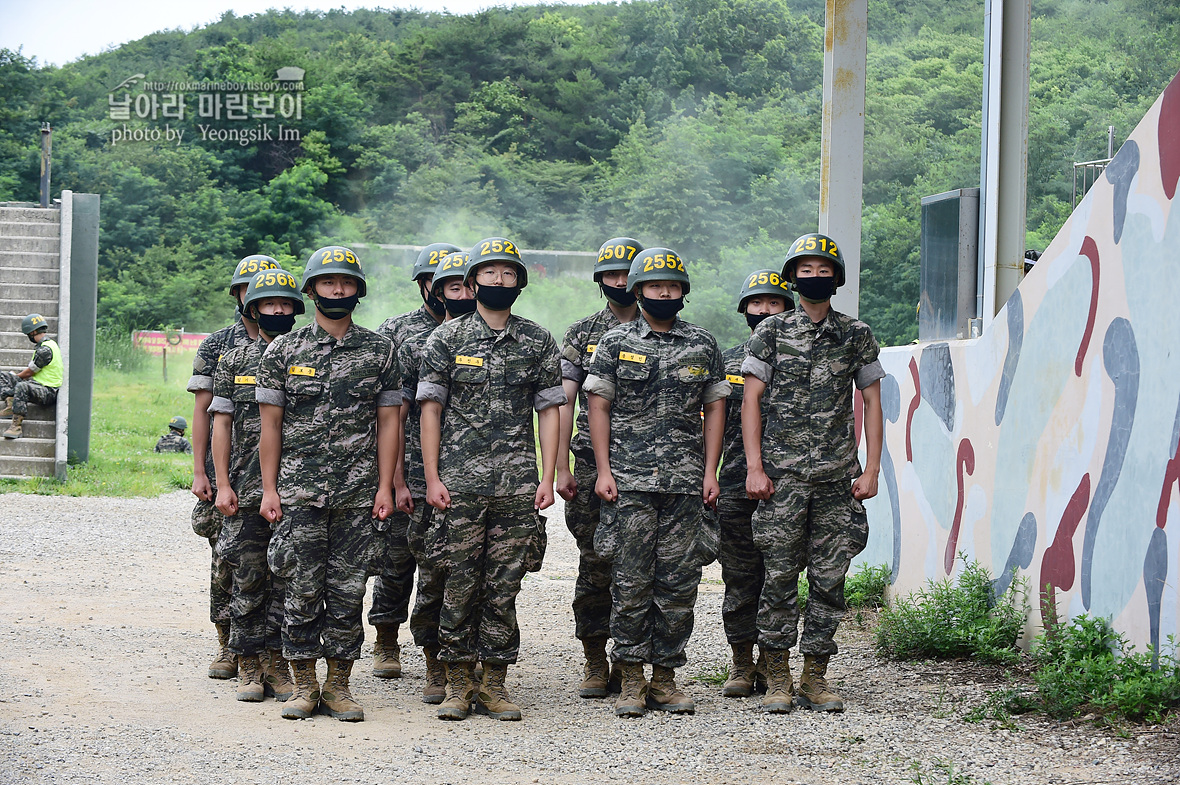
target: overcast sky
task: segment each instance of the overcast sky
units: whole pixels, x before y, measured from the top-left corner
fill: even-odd
[[[296,0],[205,0],[192,3],[176,3],[169,0],[0,0],[0,48],[19,49],[28,57],[35,57],[40,64],[63,64],[145,36],[157,31],[178,28],[187,30],[218,20],[227,9],[240,16],[263,12],[271,7],[288,8],[299,11],[329,8],[408,7],[431,11],[448,11],[455,14],[467,14],[487,7],[537,4],[540,0],[392,0],[363,2],[332,0],[307,2]],[[564,0],[547,0],[552,4]]]

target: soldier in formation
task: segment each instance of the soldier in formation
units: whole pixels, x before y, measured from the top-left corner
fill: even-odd
[[[0,417],[11,417],[10,427],[3,432],[4,439],[17,439],[23,437],[23,424],[30,403],[42,406],[52,406],[56,402],[58,391],[64,380],[64,364],[62,351],[55,340],[48,338],[48,325],[42,315],[33,313],[25,316],[21,322],[21,330],[36,347],[27,367],[18,372],[0,371],[0,398],[4,402]]]
[[[160,454],[166,452],[192,454],[192,444],[184,437],[187,429],[187,422],[183,416],[175,416],[170,419],[168,424],[169,432],[158,439],[153,451]]]

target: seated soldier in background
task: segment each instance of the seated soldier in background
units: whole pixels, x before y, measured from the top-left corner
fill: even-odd
[[[58,390],[64,379],[64,364],[61,349],[54,340],[48,338],[48,326],[43,315],[34,313],[23,317],[21,324],[21,330],[37,348],[27,367],[18,372],[0,371],[0,398],[4,399],[4,408],[0,412],[0,417],[12,416],[12,424],[2,435],[7,439],[21,438],[23,434],[22,426],[29,402],[44,406],[51,406],[56,402]]]
[[[192,454],[192,447],[190,443],[184,436],[187,426],[187,422],[183,416],[173,416],[169,422],[169,432],[159,438],[154,448],[154,452],[159,453],[170,452]]]

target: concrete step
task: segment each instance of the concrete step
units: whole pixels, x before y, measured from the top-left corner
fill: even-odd
[[[52,321],[56,320],[58,309],[58,302],[54,300],[41,300],[25,299],[21,300],[11,299],[0,299],[0,316],[8,317],[9,316],[16,317],[18,326],[21,318],[30,313],[38,313],[46,317],[46,319]]]
[[[18,479],[24,477],[55,477],[55,458],[13,456],[0,452],[0,477],[10,479]]]
[[[60,210],[55,208],[44,209],[37,207],[6,207],[0,206],[0,222],[28,222],[60,224]]]
[[[60,255],[55,251],[51,252],[26,250],[25,251],[13,250],[0,244],[0,276],[4,269],[16,268],[21,269],[54,270],[58,269],[60,265]]]
[[[60,239],[60,226],[59,222],[35,221],[8,221],[0,220],[0,235],[8,237],[35,237]],[[4,208],[0,208],[1,214]]]
[[[47,301],[57,304],[59,296],[59,288],[57,283],[45,284],[12,281],[6,278],[2,269],[0,269],[0,295],[9,300],[37,305]],[[38,311],[46,315],[50,315],[44,311]],[[21,310],[25,313],[30,312],[26,309]],[[55,314],[57,309],[53,309]]]
[[[0,350],[12,350],[24,352],[31,357],[34,350],[34,346],[24,334],[18,330],[10,332],[0,332]],[[56,339],[57,335],[55,328],[51,327],[50,336]]]
[[[5,333],[12,333],[18,335],[27,341],[21,329],[21,324],[24,317],[25,313],[18,315],[14,314],[10,315],[0,311],[0,334]],[[57,317],[41,314],[45,319],[50,331],[51,335],[57,335]]]
[[[7,227],[0,225],[0,247],[7,252],[28,252],[53,255],[55,257],[59,256],[60,238],[55,236],[16,236],[7,234]],[[52,224],[45,225],[53,228]]]
[[[35,438],[24,434],[21,438],[14,439],[0,438],[0,456],[18,456],[24,458],[46,458],[52,460],[54,456],[54,439]],[[2,428],[6,430],[10,424],[5,423]]]
[[[6,346],[0,341],[0,370],[7,370],[15,372],[25,368],[33,356],[34,348],[27,338],[21,335],[19,340],[24,341],[24,345],[21,349],[14,346]]]
[[[55,438],[56,424],[51,420],[25,419],[22,424],[23,438],[31,438],[41,440],[48,440],[52,442]],[[0,418],[0,433],[11,425],[9,417]],[[1,448],[0,453],[4,453]]]
[[[6,287],[10,284],[32,284],[44,286],[49,285],[57,286],[59,282],[59,270],[55,267],[45,267],[41,268],[12,266],[0,258],[0,286]],[[5,256],[1,252],[0,257]]]

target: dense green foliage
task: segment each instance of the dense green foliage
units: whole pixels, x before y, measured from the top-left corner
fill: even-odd
[[[100,320],[109,326],[215,328],[233,312],[222,291],[233,261],[250,252],[270,253],[296,272],[309,251],[326,241],[422,244],[440,239],[465,244],[491,234],[509,235],[526,248],[595,250],[603,238],[622,233],[675,248],[688,260],[695,283],[686,316],[714,331],[726,346],[741,339],[745,328],[732,308],[743,272],[779,263],[787,241],[816,227],[824,3],[819,0],[656,0],[632,3],[495,9],[471,16],[369,10],[232,16],[193,32],[162,32],[59,68],[38,66],[18,53],[0,50],[0,199],[36,200],[40,120],[54,124],[54,187],[102,194]],[[916,338],[920,196],[978,184],[983,0],[870,0],[861,313],[885,344]],[[1033,0],[1028,246],[1043,247],[1068,215],[1072,161],[1103,157],[1108,124],[1123,139],[1180,66],[1180,19],[1171,0]],[[186,131],[183,143],[113,143],[107,93],[135,72],[154,80],[270,80],[283,65],[306,68],[301,140],[246,144],[202,140],[196,111],[170,125]],[[597,301],[578,296],[575,307],[544,320],[554,330],[592,309]],[[374,303],[387,316],[393,303]]]

